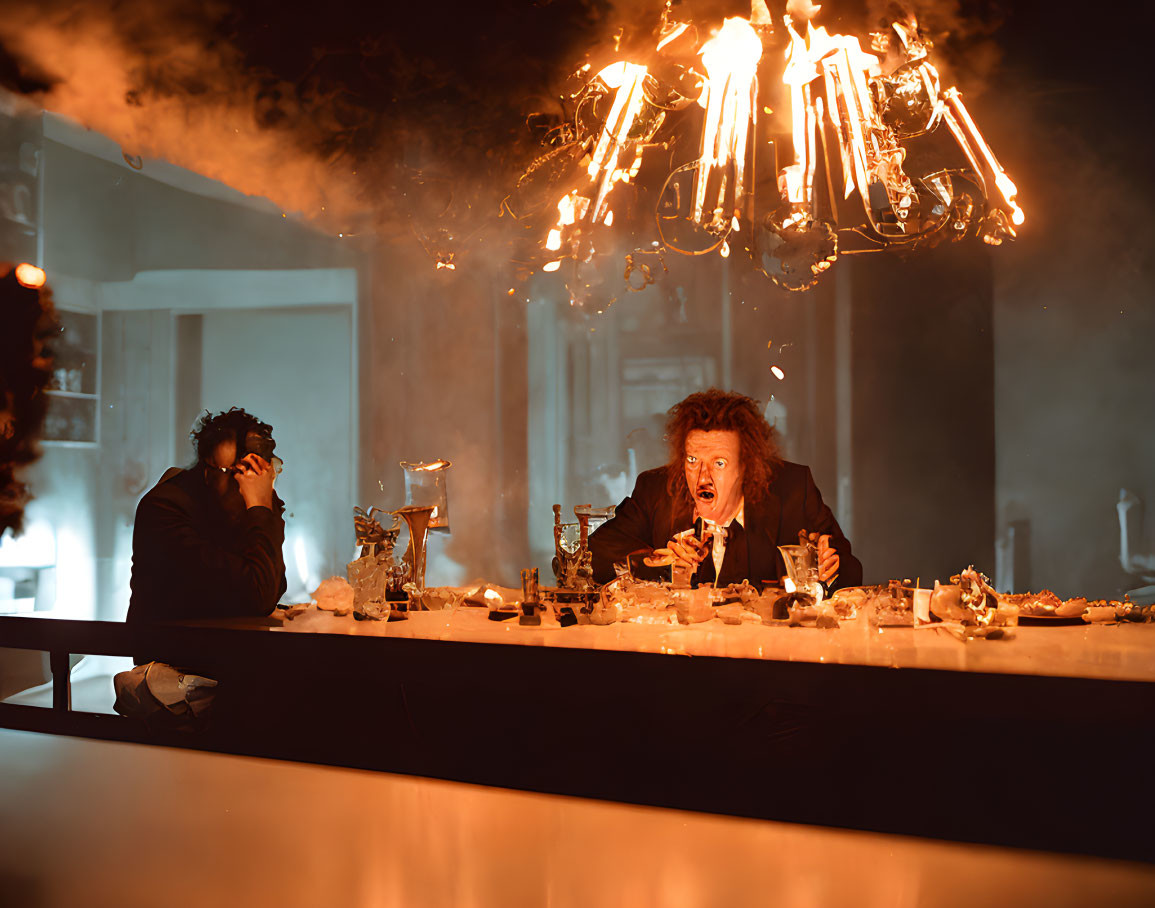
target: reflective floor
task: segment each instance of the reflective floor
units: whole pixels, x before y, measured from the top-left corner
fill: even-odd
[[[587,908],[591,906],[735,906],[899,908],[910,906],[1149,906],[1155,903],[1155,867],[1151,866],[740,819],[533,794],[385,774],[144,746],[0,731],[0,904],[32,908],[115,905],[119,908],[204,904],[259,906],[431,906]],[[687,767],[686,784],[709,769]],[[928,788],[924,797],[949,797]]]

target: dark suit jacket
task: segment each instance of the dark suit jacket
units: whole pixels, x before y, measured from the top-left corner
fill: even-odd
[[[831,535],[832,546],[840,556],[839,573],[831,588],[861,585],[862,567],[831,511],[824,503],[808,466],[783,461],[759,502],[745,502],[746,578],[756,585],[780,579],[786,573],[777,545],[797,544],[799,529]],[[674,502],[667,490],[667,466],[640,473],[633,493],[617,507],[615,517],[598,528],[589,538],[596,582],[603,583],[614,578],[613,564],[625,561],[629,554],[638,550],[664,547],[675,534],[693,526],[693,505],[689,502]],[[728,549],[721,576],[725,580],[732,553]]]
[[[283,504],[274,495],[274,510],[264,507],[249,508],[235,521],[227,520],[198,471],[173,469],[142,499],[137,509],[133,533],[133,554],[128,621],[171,621],[189,618],[266,616],[272,612],[287,586],[282,551],[284,537]]]

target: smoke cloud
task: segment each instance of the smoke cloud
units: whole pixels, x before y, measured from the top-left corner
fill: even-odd
[[[320,152],[333,131],[325,119],[311,120],[311,109],[272,76],[247,71],[236,49],[213,33],[221,10],[191,13],[188,8],[98,2],[74,7],[33,4],[12,9],[0,20],[0,39],[27,84],[40,84],[31,96],[46,109],[75,119],[119,143],[127,155],[160,158],[218,180],[248,194],[267,197],[285,210],[315,217],[326,211],[337,221],[352,215],[361,203],[361,187],[349,163],[324,158]]]
[[[602,9],[596,4],[567,4],[564,9],[510,3],[442,10],[434,22],[425,10],[365,10],[339,1],[306,14],[257,2],[235,9],[223,4],[143,2],[135,5],[109,0],[81,3],[14,1],[0,19],[0,79],[10,89],[115,140],[128,156],[165,159],[345,233],[413,231],[426,250],[437,245],[439,231],[460,238],[495,220],[502,191],[532,154],[525,115],[555,100],[560,73],[601,26]]]

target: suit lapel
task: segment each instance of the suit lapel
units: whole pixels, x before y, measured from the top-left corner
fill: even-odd
[[[657,545],[662,546],[677,533],[689,529],[694,526],[693,511],[693,505],[683,500],[671,501],[669,510],[666,514],[665,534],[659,533],[663,540]]]
[[[765,581],[775,581],[782,575],[780,555],[777,550],[781,509],[781,500],[772,490],[767,490],[763,498],[754,505],[747,505],[746,531],[748,551],[748,577],[755,586]]]

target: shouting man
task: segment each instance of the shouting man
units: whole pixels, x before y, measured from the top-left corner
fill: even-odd
[[[719,586],[746,580],[756,585],[779,580],[786,572],[777,546],[798,543],[801,532],[817,545],[820,579],[831,589],[862,584],[862,568],[829,508],[825,505],[808,467],[780,459],[771,430],[753,399],[731,392],[712,389],[691,395],[671,409],[666,431],[671,456],[668,465],[639,474],[633,493],[618,506],[615,517],[598,528],[590,538],[595,581],[606,582],[614,578],[614,566],[641,550],[668,549],[678,569],[691,571],[698,583],[712,582]]]

